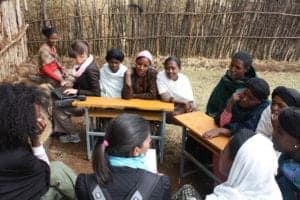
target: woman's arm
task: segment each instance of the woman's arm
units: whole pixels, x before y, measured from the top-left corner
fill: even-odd
[[[122,92],[122,98],[127,99],[129,99],[133,97],[132,81],[131,78],[132,71],[133,70],[129,69],[125,72],[124,81]]]
[[[88,67],[86,70],[86,74],[89,86],[90,86],[90,89],[88,90],[83,90],[79,89],[77,92],[77,94],[81,95],[92,96],[100,96],[100,88],[99,81],[100,75],[99,71],[96,67]]]
[[[57,67],[57,63],[54,61],[52,62],[47,64],[43,64],[41,68],[40,69],[41,72],[46,75],[50,78],[59,82],[62,82],[63,80],[63,75],[58,66]]]

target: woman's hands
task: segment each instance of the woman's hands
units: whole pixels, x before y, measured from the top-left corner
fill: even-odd
[[[186,112],[192,112],[193,110],[193,108],[194,106],[192,101],[189,101],[185,102],[184,106],[185,104],[185,108]]]
[[[40,140],[40,135],[42,134],[46,127],[46,123],[43,117],[38,117],[37,120],[37,129],[36,134],[30,136],[30,140],[31,140],[32,147],[37,147],[41,145]]]
[[[64,90],[64,92],[63,93],[67,95],[70,95],[75,94],[73,95],[77,94],[78,94],[78,90],[76,89],[71,88],[69,89]]]
[[[215,128],[217,129],[213,129],[208,131],[203,134],[203,137],[207,139],[211,139],[220,135],[223,135],[230,136],[230,132],[231,133],[229,129],[223,128]]]

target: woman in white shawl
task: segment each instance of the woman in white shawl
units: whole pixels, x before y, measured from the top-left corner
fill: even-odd
[[[253,132],[247,129],[242,129],[234,135],[222,153],[219,167],[221,173],[228,176],[227,181],[217,186],[211,195],[206,196],[206,200],[257,200],[281,200],[282,196],[274,177],[277,170],[277,158],[271,141],[261,134],[257,134],[251,137]]]
[[[104,64],[100,70],[100,78],[99,82],[100,84],[101,96],[104,97],[120,98],[123,86],[123,83],[124,75],[127,69],[128,68],[124,65],[122,63],[124,59],[124,55],[122,51],[119,49],[113,48],[109,50],[108,50],[105,58],[107,62],[107,63]]]

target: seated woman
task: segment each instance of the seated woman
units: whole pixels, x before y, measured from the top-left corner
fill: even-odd
[[[73,88],[70,88],[63,91],[64,94],[71,95],[78,94],[76,95],[96,96],[100,96],[99,77],[99,70],[95,62],[93,56],[89,52],[88,42],[78,40],[72,43],[68,53],[70,57],[74,58],[76,64],[74,65],[73,70],[73,75],[75,79]],[[82,108],[66,107],[55,107],[53,110],[54,133],[61,134],[66,134],[60,136],[60,141],[63,143],[67,143],[69,142],[76,143],[80,142],[80,138],[78,132],[72,124],[71,119],[71,115],[79,116],[83,115],[84,111]]]
[[[219,170],[224,176],[228,177],[225,182],[215,187],[213,193],[206,196],[205,200],[244,200],[261,199],[266,200],[268,199],[281,200],[282,198],[278,185],[276,184],[275,177],[276,171],[278,166],[275,152],[273,148],[272,142],[261,134],[255,134],[252,130],[246,129],[240,129],[237,133],[233,135],[221,153],[221,159],[219,163]],[[181,200],[184,195],[188,200],[188,197],[195,199],[200,200],[199,195],[192,186],[187,186],[185,185],[177,192],[172,196],[172,200]]]
[[[299,199],[300,195],[300,107],[289,107],[282,110],[279,115],[278,119],[274,118],[272,121],[274,131],[272,139],[274,144],[275,149],[282,153],[279,159],[279,165],[278,174],[276,178],[279,186],[281,190],[284,200],[295,200]]]
[[[236,90],[240,89],[245,87],[247,81],[251,78],[256,77],[256,73],[252,65],[252,57],[248,53],[240,51],[236,53],[232,56],[231,63],[228,70],[225,74],[221,79],[211,94],[207,104],[206,113],[211,116],[214,117],[225,108],[228,100]]]
[[[139,193],[143,198],[141,199],[155,199],[159,200],[164,199],[170,199],[170,182],[168,177],[164,175],[152,173],[148,171],[148,168],[145,163],[145,154],[149,148],[151,139],[150,136],[150,128],[149,123],[140,116],[135,114],[122,114],[111,121],[107,127],[106,134],[102,144],[96,146],[93,152],[93,158],[92,162],[94,173],[89,175],[81,174],[77,178],[75,189],[78,200],[92,200],[95,193],[102,194],[104,195],[106,199],[136,199],[132,197]],[[142,190],[141,185],[145,186],[146,190]]]
[[[47,125],[42,115],[42,110],[48,110],[49,104],[49,96],[34,87],[26,86],[22,84],[0,84],[0,109],[1,111],[0,120],[0,183],[1,187],[0,192],[0,199],[11,200],[19,199],[26,200],[48,199],[50,200],[59,198],[57,197],[75,199],[74,185],[76,176],[72,170],[60,162],[52,162],[50,163],[43,146],[40,141],[40,137]]]
[[[118,49],[113,48],[108,51],[107,52],[105,59],[106,59],[107,63],[104,64],[100,70],[100,84],[101,96],[104,97],[121,97],[122,90],[123,86],[124,74],[127,69],[128,68],[124,65],[122,63],[124,59],[124,55],[122,51]]]
[[[271,119],[273,117],[277,118],[280,112],[283,108],[289,107],[291,106],[300,107],[300,91],[299,93],[296,89],[288,88],[287,88],[283,86],[279,86],[273,90],[272,95],[272,104],[265,109],[262,114],[257,127],[256,132],[257,133],[261,133],[265,135],[269,138],[271,139],[272,138],[273,130]]]
[[[46,38],[46,42],[42,44],[39,50],[39,58],[40,72],[46,77],[48,81],[47,82],[51,83],[54,87],[61,86],[71,87],[73,79],[62,66],[60,62],[60,59],[57,53],[57,51],[55,45],[58,39],[58,34],[57,30],[53,27],[44,27],[42,31],[43,34]]]
[[[158,73],[157,78],[157,83],[159,94],[162,100],[167,102],[171,102],[175,103],[175,107],[173,112],[167,114],[167,123],[175,123],[173,116],[184,113],[196,111],[192,88],[188,78],[184,74],[180,73],[181,67],[181,63],[180,59],[174,56],[171,56],[166,59],[164,63],[164,70]]]
[[[221,154],[221,158],[219,168],[220,171],[223,175],[228,176],[227,180],[223,183],[215,187],[213,193],[206,196],[205,200],[231,200],[235,199],[237,200],[244,199],[242,200],[253,199],[264,199],[281,200],[282,198],[280,191],[275,179],[275,176],[277,168],[277,158],[271,141],[261,134],[255,134],[252,130],[246,129],[242,129],[235,134],[233,136]]]
[[[223,112],[219,114],[215,117],[215,122],[221,127],[209,131],[204,134],[204,137],[208,138],[212,138],[220,135],[224,135],[229,136],[234,133],[240,129],[245,128],[255,131],[261,115],[265,108],[269,105],[268,98],[270,91],[268,83],[264,80],[259,78],[251,78],[246,82],[246,87],[243,91],[239,91],[233,94],[229,100],[226,107]]]
[[[151,54],[149,51],[145,50],[143,51],[138,53],[135,60],[135,67],[132,69],[128,69],[125,74],[124,80],[124,84],[122,92],[122,97],[126,99],[134,98],[149,99],[157,99],[158,97],[156,82],[157,70],[152,67],[153,63],[153,59]]]

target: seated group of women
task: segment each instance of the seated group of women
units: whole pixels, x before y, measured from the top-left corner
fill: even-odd
[[[0,107],[2,114],[0,118],[0,160],[5,161],[0,163],[0,199],[58,199],[62,198],[79,199],[142,199],[183,199],[182,194],[189,195],[182,190],[171,197],[171,188],[168,176],[149,172],[145,162],[145,155],[150,145],[150,124],[140,116],[132,114],[123,114],[109,122],[104,139],[96,145],[93,155],[92,165],[94,173],[88,175],[82,174],[77,177],[68,167],[59,162],[50,163],[39,138],[46,126],[45,122],[40,113],[42,109],[48,110],[49,98],[42,92],[36,88],[19,84],[15,85],[7,84],[0,84]],[[209,131],[204,136],[209,138],[221,135],[231,136],[230,140],[221,155],[219,170],[227,178],[225,182],[215,187],[213,193],[206,196],[205,199],[283,199],[290,200],[299,198],[300,178],[300,91],[280,86],[272,92],[272,104],[267,101],[270,91],[268,83],[262,79],[256,77],[251,56],[243,52],[238,52],[233,56],[229,69],[221,79],[212,93],[207,106],[207,113],[213,117],[220,128]],[[87,44],[81,41],[76,41],[71,47],[69,53],[75,60],[77,65],[73,69],[72,76],[62,75],[58,83],[62,86],[69,85],[64,93],[70,94],[101,95],[113,95],[117,89],[124,98],[151,98],[160,95],[163,100],[176,103],[174,114],[193,111],[195,106],[191,87],[186,76],[179,73],[180,67],[180,60],[174,57],[169,58],[164,62],[165,70],[159,73],[152,67],[153,63],[151,54],[147,51],[140,52],[135,60],[136,64],[135,68],[129,70],[121,63],[124,58],[119,50],[111,49],[106,56],[107,63],[99,71],[94,63],[93,58],[89,53]],[[74,108],[54,110],[54,120],[61,124],[66,118],[55,118],[83,112]],[[112,79],[114,74],[120,77],[114,79],[115,85],[122,83],[122,87],[117,87],[112,91],[114,87],[106,86],[112,81],[101,82]],[[281,153],[278,163],[278,155],[274,149]],[[64,69],[57,66],[56,72]],[[65,132],[54,127],[54,131]],[[199,194],[193,197],[200,198]],[[157,88],[153,87],[156,82]],[[178,84],[179,79],[183,80]]]
[[[0,119],[0,160],[6,162],[0,162],[0,182],[1,186],[0,199],[111,199],[127,199],[144,197],[142,199],[181,199],[186,198],[191,194],[200,199],[199,195],[189,187],[183,187],[190,192],[181,191],[171,196],[170,178],[166,175],[149,172],[145,160],[145,154],[149,148],[151,140],[150,135],[150,124],[140,116],[135,114],[123,114],[110,121],[106,130],[106,135],[103,140],[97,144],[93,153],[92,165],[94,173],[90,174],[81,174],[77,177],[72,170],[60,162],[50,162],[40,141],[40,136],[47,125],[41,113],[42,109],[47,110],[49,106],[49,97],[38,89],[34,87],[21,84],[12,85],[2,83],[0,87],[0,108],[2,112]],[[273,101],[271,108],[267,108],[270,117],[259,122],[265,124],[271,123],[274,132],[267,137],[262,133],[243,128],[235,132],[222,153],[219,168],[220,172],[227,177],[225,182],[215,187],[213,193],[206,196],[205,199],[296,199],[299,192],[300,121],[299,92],[281,88],[273,92]],[[278,166],[278,158],[273,147],[281,153]],[[280,101],[276,102],[281,95],[285,95]],[[280,109],[277,103],[281,101]],[[291,107],[287,105],[297,106],[299,107]]]
[[[164,70],[158,73],[153,64],[153,58],[150,52],[145,50],[137,54],[135,61],[135,66],[132,68],[128,68],[122,64],[124,59],[124,55],[122,51],[114,48],[109,50],[105,58],[107,62],[99,70],[92,55],[90,54],[88,44],[83,41],[76,41],[72,43],[69,49],[69,56],[75,60],[75,64],[72,69],[68,71],[60,64],[55,46],[55,42],[57,39],[57,31],[53,28],[47,28],[42,31],[47,38],[47,42],[42,45],[39,51],[40,55],[40,73],[55,87],[63,87],[64,93],[69,95],[73,94],[93,96],[114,97],[121,97],[127,99],[131,98],[154,99],[161,99],[168,102],[173,102],[175,106],[174,112],[168,114],[167,118],[167,122],[174,123],[173,115],[196,110],[191,84],[186,76],[180,73],[181,67],[181,62],[177,57],[173,56],[166,59],[164,63]],[[60,135],[60,141],[64,143],[68,142],[72,142],[76,143],[80,141],[78,131],[72,126],[71,119],[71,115],[83,115],[83,109],[68,107],[62,108],[54,108],[53,114],[54,122],[54,134]]]

